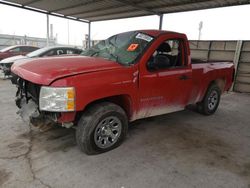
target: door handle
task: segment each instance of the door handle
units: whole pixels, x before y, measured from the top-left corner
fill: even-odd
[[[187,80],[191,78],[186,75],[182,75],[178,78],[181,80]]]

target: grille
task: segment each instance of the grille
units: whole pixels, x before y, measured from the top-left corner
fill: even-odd
[[[26,80],[25,80],[18,76],[12,73],[12,78],[11,80],[13,84],[17,85],[18,89],[17,93],[16,94],[17,97],[21,98],[25,97],[27,99],[25,100],[33,99],[38,105],[39,101],[39,95],[41,86],[37,84],[35,84]]]

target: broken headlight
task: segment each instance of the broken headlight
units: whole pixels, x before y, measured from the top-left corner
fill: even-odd
[[[39,101],[39,109],[42,111],[59,112],[63,112],[74,111],[75,109],[75,89],[72,87],[43,87],[45,86],[41,87]]]

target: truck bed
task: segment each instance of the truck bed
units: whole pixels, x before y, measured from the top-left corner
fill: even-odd
[[[201,101],[206,91],[206,89],[211,82],[211,81],[215,80],[220,87],[222,92],[227,91],[230,89],[232,81],[234,80],[234,64],[231,62],[226,62],[218,61],[210,62],[194,59],[196,60],[192,60],[191,67],[192,65],[192,73],[193,87],[191,96],[195,96],[195,98],[190,99],[191,103],[195,103]]]

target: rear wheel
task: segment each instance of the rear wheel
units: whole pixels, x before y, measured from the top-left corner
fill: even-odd
[[[87,154],[96,154],[105,152],[113,149],[119,146],[125,138],[127,133],[128,126],[128,122],[126,114],[122,108],[112,103],[104,102],[102,103],[93,105],[85,111],[78,123],[76,134],[76,139],[77,143],[81,150]]]
[[[220,102],[221,91],[219,87],[215,84],[212,84],[208,89],[206,94],[203,99],[202,102],[198,103],[198,111],[203,114],[205,115],[209,115],[214,114],[218,107]]]

